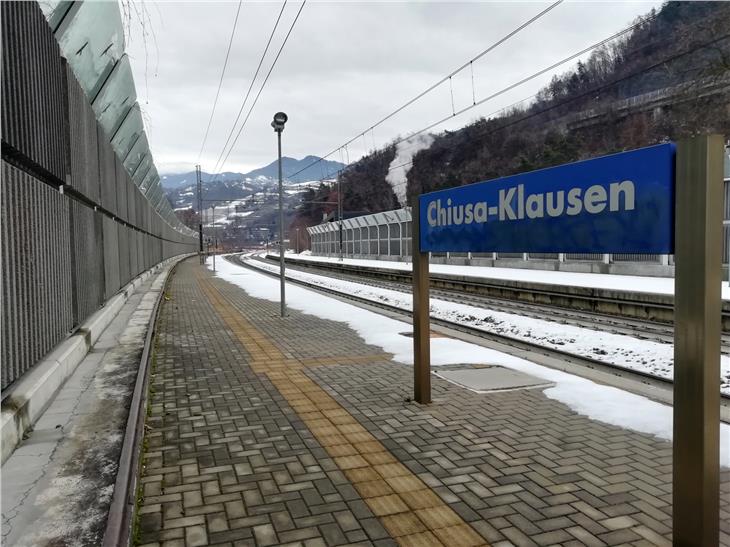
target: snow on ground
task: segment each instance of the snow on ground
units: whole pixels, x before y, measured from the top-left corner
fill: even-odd
[[[671,407],[631,393],[533,363],[529,361],[476,345],[448,338],[431,339],[431,365],[466,364],[493,364],[520,371],[555,383],[555,387],[544,389],[545,395],[566,405],[574,411],[598,421],[671,440],[673,431]],[[287,305],[302,312],[328,320],[345,322],[362,337],[365,343],[381,347],[385,352],[393,354],[394,361],[413,364],[413,340],[398,333],[413,330],[410,325],[311,291],[291,284],[287,289]],[[217,276],[236,285],[253,297],[279,302],[279,280],[233,264],[222,259],[217,265]],[[730,425],[721,424],[721,467],[730,467]],[[209,258],[208,267],[213,264]]]
[[[430,264],[430,272],[489,279],[520,281],[537,283],[639,292],[655,294],[674,294],[674,278],[669,278],[608,274],[586,273],[478,266]],[[402,262],[382,260],[349,259],[345,258],[344,263],[351,265],[411,271],[412,267],[411,262]],[[340,262],[338,257],[309,256],[300,259],[315,262]],[[722,298],[730,301],[730,288],[727,282],[722,283]]]
[[[487,332],[505,335],[563,351],[665,378],[673,378],[673,345],[639,339],[626,335],[615,334],[508,313],[431,298],[430,307],[431,316],[476,328]],[[287,276],[371,300],[383,302],[407,310],[412,310],[412,298],[410,294],[310,273],[288,270]],[[730,357],[722,355],[721,360],[721,392],[730,395]],[[252,266],[278,272],[278,266],[258,261],[248,261]]]

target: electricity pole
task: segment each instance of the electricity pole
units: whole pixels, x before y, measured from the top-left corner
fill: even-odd
[[[341,173],[338,177],[338,207],[339,229],[339,260],[343,262],[343,201],[342,190]]]
[[[196,167],[197,189],[198,212],[199,218],[198,228],[199,236],[199,261],[201,265],[204,264],[203,241],[203,236],[202,217],[203,213],[202,206],[202,190],[201,171],[199,163]]]

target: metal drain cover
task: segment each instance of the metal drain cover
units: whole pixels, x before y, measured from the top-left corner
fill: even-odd
[[[498,391],[541,388],[554,386],[552,382],[521,372],[498,366],[488,366],[490,367],[449,370],[441,370],[435,371],[436,375],[446,380],[471,390],[483,393]]]

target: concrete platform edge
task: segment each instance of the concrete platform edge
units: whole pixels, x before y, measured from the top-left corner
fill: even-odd
[[[81,325],[77,332],[59,344],[14,385],[3,402],[0,417],[0,446],[1,454],[0,463],[4,463],[10,456],[23,438],[24,434],[37,422],[60,389],[89,351],[101,334],[117,315],[131,294],[154,273],[159,271],[171,262],[181,260],[190,255],[182,255],[159,263],[132,280]]]

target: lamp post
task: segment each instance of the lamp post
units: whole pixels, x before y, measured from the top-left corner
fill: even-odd
[[[299,229],[297,226],[296,231],[296,238],[295,243],[296,253],[299,254]]]
[[[280,262],[280,294],[281,318],[285,317],[286,312],[285,293],[285,272],[284,225],[283,202],[283,182],[281,152],[281,135],[284,129],[285,124],[288,120],[288,116],[284,112],[279,112],[275,114],[271,125],[277,134],[278,139],[278,163],[279,185],[279,240]]]

